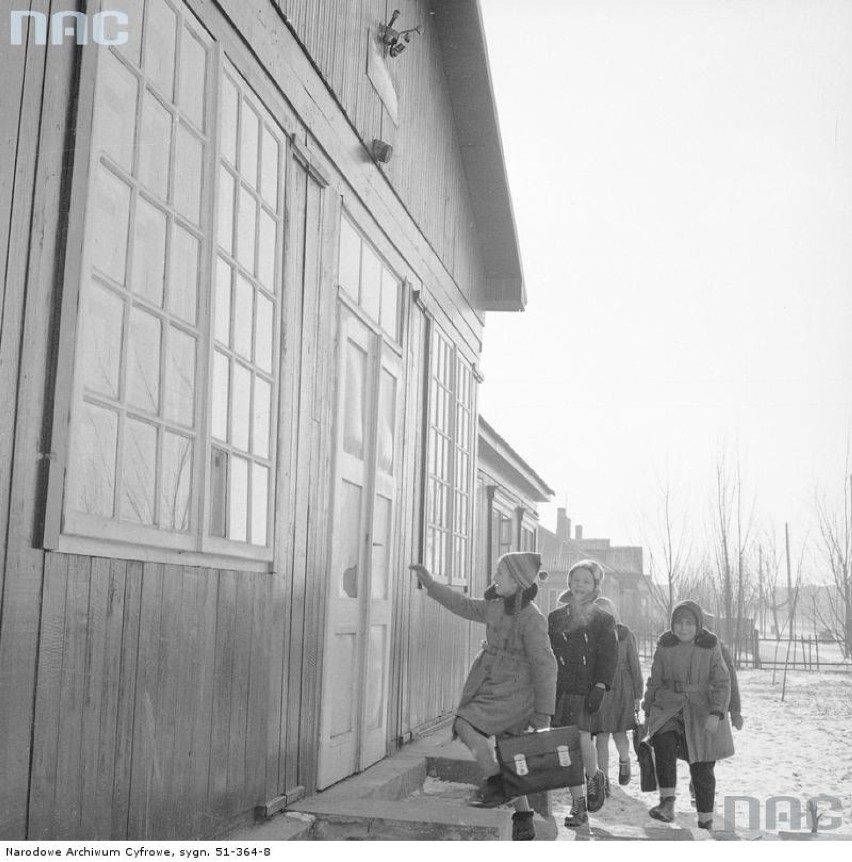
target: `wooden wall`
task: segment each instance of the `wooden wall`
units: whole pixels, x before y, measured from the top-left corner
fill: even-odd
[[[51,328],[55,313],[53,288],[63,265],[61,228],[57,216],[68,194],[65,160],[69,144],[68,104],[75,73],[75,53],[55,48],[10,45],[7,15],[0,16],[0,78],[3,90],[0,100],[0,152],[3,160],[0,187],[0,396],[3,406],[0,412],[0,768],[0,839],[25,838],[43,556],[39,548],[49,449],[45,420],[49,411]],[[31,0],[30,9],[45,13],[74,8],[74,3]]]
[[[441,50],[429,0],[274,0],[310,54],[365,146],[376,137],[393,145],[394,156],[383,172],[465,296],[482,296],[482,265],[464,170],[454,130],[452,107],[441,61]],[[425,32],[413,35],[411,42],[399,57],[385,61],[399,97],[398,125],[394,123],[367,76],[368,32],[375,34],[378,25],[387,22],[395,8],[401,13],[394,27],[399,30],[421,25]]]
[[[309,322],[309,336],[287,345],[301,411],[296,424],[292,481],[311,490],[292,511],[281,512],[288,537],[277,572],[261,574],[68,555],[41,550],[53,404],[53,373],[62,294],[78,55],[70,46],[0,51],[2,78],[0,208],[0,386],[4,402],[0,421],[0,838],[207,838],[251,815],[253,807],[300,785],[314,789],[328,524],[319,516],[330,480],[330,404],[334,294],[320,288],[332,284],[334,254],[322,258],[319,278],[303,256],[292,313]],[[252,42],[303,121],[344,179],[326,194],[317,219],[324,248],[333,249],[341,197],[355,194],[430,290],[434,307],[457,324],[470,353],[482,329],[473,311],[452,300],[440,254],[468,290],[477,276],[463,277],[462,257],[478,275],[473,234],[446,235],[447,206],[466,224],[460,174],[438,195],[423,202],[422,224],[437,232],[425,245],[373,164],[352,153],[349,140],[334,123],[332,106],[315,98],[307,60],[269,37],[268,21],[232,1],[222,3],[252,31]],[[397,595],[392,673],[394,717],[389,749],[396,737],[452,711],[470,659],[469,626],[432,602],[404,575]],[[416,557],[420,514],[424,341],[424,322],[417,316],[408,349],[410,447],[406,453],[401,564]],[[424,181],[415,182],[417,159],[430,166],[428,151],[451,136],[449,103],[437,100],[438,135],[396,166],[413,202]],[[359,122],[364,134],[385,118],[372,107],[361,76],[351,99],[364,99]],[[417,45],[427,86],[441,94],[433,43]],[[31,7],[46,14],[76,7],[75,0],[32,0]],[[224,20],[213,0],[189,0],[200,16]],[[448,177],[461,163],[448,148],[440,160]],[[345,53],[339,32],[323,63]],[[450,240],[468,249],[461,255],[442,244]],[[318,194],[305,176],[305,198]]]
[[[280,785],[279,754],[287,724],[281,721],[285,623],[281,617],[283,580],[280,576],[141,563],[48,553],[45,562],[33,744],[33,761],[28,837],[35,839],[170,839],[208,837],[276,795]]]

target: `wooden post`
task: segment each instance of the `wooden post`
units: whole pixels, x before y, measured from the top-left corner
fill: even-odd
[[[789,525],[785,521],[785,535],[786,563],[788,594],[787,596],[789,620],[789,639],[795,638],[794,602],[793,604],[790,556],[789,531]]]

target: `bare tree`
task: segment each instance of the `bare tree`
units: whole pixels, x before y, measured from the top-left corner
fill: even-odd
[[[683,594],[682,589],[684,581],[688,574],[690,547],[687,539],[686,518],[684,513],[678,513],[668,476],[664,484],[660,482],[659,493],[658,519],[655,546],[649,549],[650,563],[652,575],[650,586],[652,599],[668,621],[676,603]],[[658,569],[664,579],[662,583],[656,580]]]
[[[743,488],[738,455],[732,472],[728,467],[723,453],[716,467],[716,480],[714,512],[715,557],[721,604],[728,627],[726,635],[730,639],[735,661],[741,650],[741,635],[746,634],[743,630],[743,617],[751,587],[747,562],[753,518],[753,505],[747,515],[744,511],[743,499]]]
[[[848,473],[849,461],[847,457],[847,477],[844,477],[843,502],[841,506],[831,506],[824,498],[818,499],[816,505],[821,549],[829,568],[833,589],[828,591],[828,611],[824,623],[841,645],[845,657],[852,657],[852,521],[852,474]]]
[[[779,593],[782,565],[782,558],[777,546],[775,534],[767,531],[761,537],[758,543],[757,585],[758,597],[759,630],[763,636],[766,632],[766,614],[771,614],[773,632],[776,640],[781,640],[782,625],[779,614],[787,610],[792,596]]]

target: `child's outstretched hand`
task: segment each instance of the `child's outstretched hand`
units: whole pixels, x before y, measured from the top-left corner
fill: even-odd
[[[411,564],[409,568],[416,576],[420,584],[427,588],[428,588],[433,581],[431,574],[427,568],[420,564]]]

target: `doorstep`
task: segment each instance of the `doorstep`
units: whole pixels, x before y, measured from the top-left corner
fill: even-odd
[[[341,781],[324,791],[295,803],[265,822],[229,835],[228,840],[239,841],[320,840],[507,840],[511,837],[511,812],[505,809],[477,809],[466,803],[478,783],[478,771],[471,755],[461,743],[452,740],[448,727],[405,745],[397,752],[364,771]],[[452,775],[451,781],[471,785],[465,797],[446,798],[421,792],[431,774],[432,779]]]

